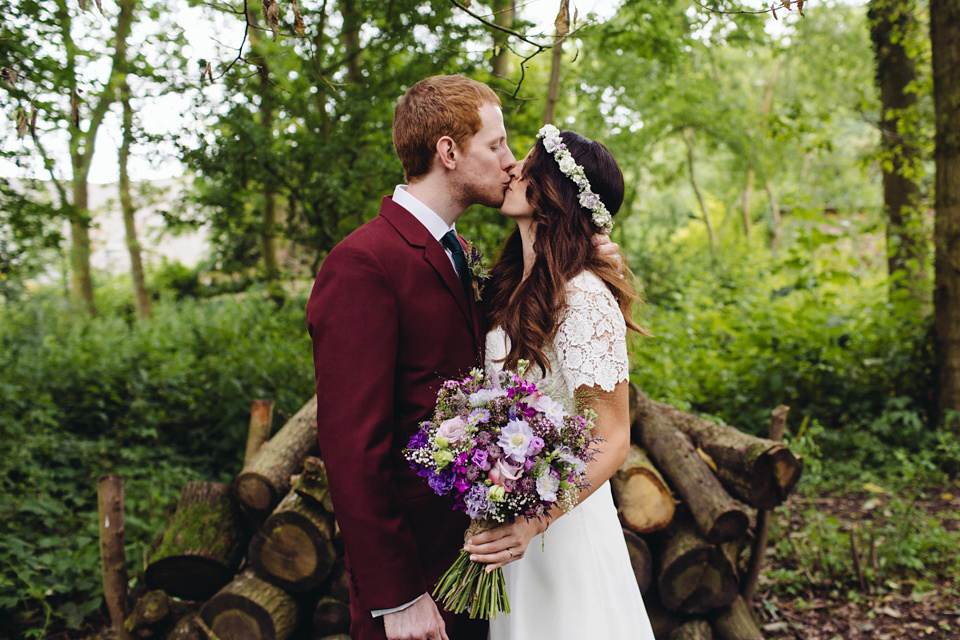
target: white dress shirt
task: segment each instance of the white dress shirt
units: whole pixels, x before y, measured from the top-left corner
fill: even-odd
[[[451,230],[455,230],[455,225],[448,226],[444,220],[430,208],[407,191],[407,185],[398,185],[395,189],[393,196],[393,201],[401,206],[413,215],[439,243],[444,235]],[[447,248],[443,247],[454,269],[456,274],[456,269],[452,254]]]

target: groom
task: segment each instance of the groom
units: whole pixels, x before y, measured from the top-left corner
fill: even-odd
[[[501,206],[515,160],[507,146],[499,98],[487,85],[459,76],[434,76],[421,81],[409,89],[394,108],[393,141],[408,183],[383,199],[378,217],[353,232],[330,252],[318,274],[307,308],[307,325],[312,338],[318,401],[318,438],[344,543],[351,586],[351,635],[355,640],[388,639],[483,640],[487,634],[487,622],[453,615],[439,608],[428,593],[459,552],[470,519],[452,509],[452,498],[438,495],[410,469],[401,452],[420,423],[432,414],[440,383],[483,366],[484,317],[470,285],[470,274],[454,224],[470,204]]]

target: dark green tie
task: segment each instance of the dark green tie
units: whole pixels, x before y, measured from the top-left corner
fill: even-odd
[[[441,239],[441,243],[445,248],[451,252],[456,271],[464,287],[465,291],[469,291],[470,285],[470,275],[466,260],[464,251],[454,230],[449,230]]]

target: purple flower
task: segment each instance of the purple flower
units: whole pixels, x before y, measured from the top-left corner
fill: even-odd
[[[532,456],[538,454],[543,448],[545,443],[544,443],[543,439],[538,436],[534,435],[530,440],[527,455]]]
[[[420,430],[411,436],[408,445],[408,449],[419,449],[427,445],[429,441],[428,435],[424,431]]]
[[[475,449],[472,453],[471,461],[476,467],[485,471],[489,470],[491,465],[488,459],[489,455],[487,451],[482,449]]]
[[[449,473],[435,473],[429,478],[428,483],[431,488],[439,495],[444,495],[448,493],[453,485],[454,481],[454,476]]]
[[[486,486],[482,485],[476,485],[467,491],[464,497],[465,510],[468,516],[472,518],[477,518],[485,514],[489,507],[488,491]]]
[[[515,462],[520,463],[524,462],[531,444],[531,440],[534,436],[529,424],[524,420],[511,420],[501,431],[497,444],[502,447],[506,455]]]
[[[475,440],[477,446],[485,446],[490,444],[493,440],[493,434],[487,431],[482,431],[476,435]]]

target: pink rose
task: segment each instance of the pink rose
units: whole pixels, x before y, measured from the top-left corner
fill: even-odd
[[[438,428],[437,435],[445,438],[448,442],[453,443],[457,442],[466,437],[466,423],[460,416],[443,421]]]
[[[488,472],[488,477],[496,484],[503,486],[506,480],[518,480],[523,470],[523,465],[515,465],[500,459],[495,464],[492,469]]]

